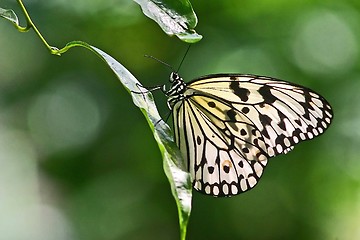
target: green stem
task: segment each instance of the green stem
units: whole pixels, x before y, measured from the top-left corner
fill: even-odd
[[[21,0],[17,0],[24,15],[26,20],[27,25],[26,27],[16,26],[19,31],[22,32],[26,32],[30,30],[30,28],[34,29],[34,30],[36,34],[45,45],[45,46],[50,52],[52,54],[59,56],[64,53],[71,48],[77,46],[84,46],[82,42],[76,41],[66,44],[66,46],[61,49],[59,49],[56,47],[50,46],[45,39],[41,34],[39,30],[35,25],[30,16],[23,3]]]
[[[20,31],[25,32],[29,30],[31,28],[33,28],[35,32],[48,49],[49,50],[51,54],[60,55],[59,50],[55,47],[50,46],[37,28],[33,22],[24,5],[21,0],[17,0],[25,16],[25,18],[27,22],[27,26],[24,28],[19,29]]]

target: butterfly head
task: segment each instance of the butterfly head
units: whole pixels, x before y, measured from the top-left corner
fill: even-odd
[[[168,98],[168,102],[170,109],[171,109],[174,104],[178,101],[184,98],[183,92],[184,93],[186,89],[186,85],[184,81],[177,72],[173,71],[170,75],[170,83],[172,84],[170,89],[164,93],[170,98]]]
[[[170,77],[170,83],[175,83],[181,81],[179,82],[183,82],[183,80],[177,72],[171,72]]]
[[[169,79],[171,84],[172,84],[170,89],[166,92],[166,95],[171,96],[175,95],[179,95],[183,93],[185,91],[186,87],[186,85],[184,81],[177,72],[172,72]]]

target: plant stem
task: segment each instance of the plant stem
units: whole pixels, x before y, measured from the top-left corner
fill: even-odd
[[[17,1],[21,8],[24,14],[27,24],[27,26],[25,27],[21,27],[19,26],[17,27],[19,31],[23,32],[27,32],[30,28],[33,28],[35,32],[41,40],[45,45],[46,47],[50,52],[52,54],[60,56],[62,52],[57,48],[49,45],[45,39],[37,28],[33,22],[24,5],[22,2],[22,0],[17,0]]]

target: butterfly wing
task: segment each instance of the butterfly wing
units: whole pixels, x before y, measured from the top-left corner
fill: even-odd
[[[262,149],[271,157],[287,152],[293,149],[294,145],[302,141],[311,139],[323,133],[330,124],[333,116],[332,110],[328,102],[321,96],[315,92],[302,86],[268,77],[249,75],[224,74],[222,75],[211,75],[200,78],[188,85],[188,92],[194,92],[203,98],[216,99],[228,107],[226,108],[222,107],[221,111],[225,111],[233,110],[227,114],[229,119],[239,119],[252,122],[260,132],[264,139],[266,147]],[[214,111],[204,104],[203,104],[209,111]]]
[[[324,98],[311,90],[292,83],[271,78],[251,75],[222,74],[205,76],[195,80],[188,84],[182,100],[177,102],[173,107],[173,111],[175,131],[175,139],[187,162],[188,168],[193,178],[193,184],[195,189],[206,194],[217,196],[228,196],[235,195],[248,190],[255,186],[261,176],[269,158],[282,153],[286,153],[302,140],[310,139],[322,133],[329,126],[333,114],[330,106]]]
[[[245,191],[255,186],[262,174],[267,162],[267,157],[258,146],[252,143],[256,139],[260,143],[264,144],[259,133],[254,126],[238,123],[249,130],[249,132],[253,131],[257,136],[249,134],[247,137],[242,138],[233,134],[231,128],[228,123],[210,114],[210,118],[204,111],[191,97],[183,101],[176,104],[173,109],[175,132],[175,139],[186,161],[190,173],[193,179],[193,185],[196,190],[206,194],[217,196],[226,196],[235,195]],[[255,155],[262,159],[262,161],[256,161]]]

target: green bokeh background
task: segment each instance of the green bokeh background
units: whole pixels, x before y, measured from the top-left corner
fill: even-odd
[[[71,50],[61,57],[51,56],[33,32],[19,33],[4,18],[0,21],[0,240],[60,240],[179,239],[177,209],[162,167],[161,156],[151,132],[141,112],[133,105],[130,97],[107,66],[91,52],[80,48]],[[192,47],[179,72],[187,80],[210,73],[231,72],[250,73],[275,77],[310,87],[325,96],[334,108],[335,118],[329,130],[319,138],[301,144],[288,154],[271,159],[261,181],[253,190],[232,198],[214,198],[194,193],[192,214],[188,230],[188,239],[360,239],[360,67],[359,63],[360,23],[360,2],[356,0],[338,1],[233,0],[211,1],[192,2],[199,19],[197,30],[204,38]],[[34,21],[51,45],[61,47],[71,40],[82,40],[107,52],[129,69],[147,87],[167,82],[170,71],[162,65],[143,56],[149,54],[163,60],[176,68],[188,47],[176,38],[166,36],[154,22],[143,15],[138,5],[130,0],[98,1],[71,0],[24,1]],[[154,93],[162,116],[167,116],[166,98],[160,93]],[[13,9],[21,16],[15,1],[0,1],[0,7]]]

